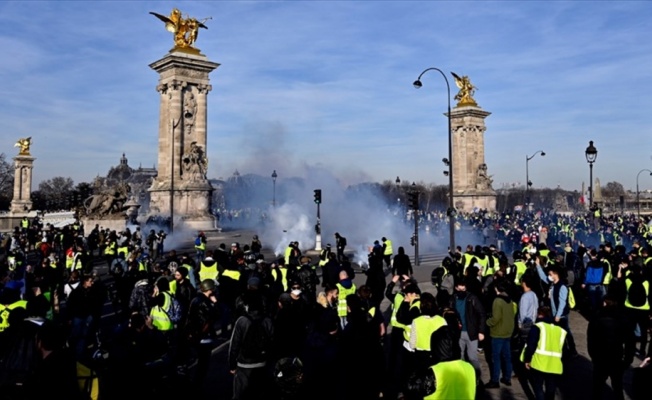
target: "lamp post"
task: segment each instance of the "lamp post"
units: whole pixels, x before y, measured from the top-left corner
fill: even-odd
[[[598,152],[592,141],[590,141],[588,146],[585,151],[586,160],[589,164],[590,168],[590,173],[589,196],[589,208],[593,207],[593,176],[592,172],[593,168],[593,163],[596,161]]]
[[[427,72],[431,70],[435,70],[439,72],[445,80],[447,89],[447,113],[446,115],[448,119],[448,160],[447,167],[448,165],[449,191],[449,203],[447,213],[449,220],[450,251],[455,252],[455,217],[456,213],[454,207],[454,201],[453,196],[454,192],[453,179],[452,136],[451,110],[450,101],[450,86],[447,78],[443,71],[435,67],[431,67],[424,70],[413,84],[416,89],[418,89],[422,87],[421,77]]]
[[[537,154],[541,154],[541,156],[545,156],[546,154],[544,151],[540,150],[536,152],[533,155],[528,157],[526,153],[526,207],[529,212],[530,208],[530,201],[529,190],[532,184],[529,179],[529,161],[534,158]]]
[[[273,170],[273,172],[271,176],[273,181],[273,199],[272,204],[274,208],[276,206],[275,195],[275,188],[276,180],[278,176],[275,170]]]
[[[637,211],[637,215],[640,220],[640,200],[639,181],[639,177],[642,172],[646,171],[650,173],[650,176],[652,176],[652,171],[648,169],[643,169],[638,172],[636,180],[636,193]]]

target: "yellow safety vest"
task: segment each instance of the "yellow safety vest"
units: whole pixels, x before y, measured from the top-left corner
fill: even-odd
[[[150,315],[152,318],[152,323],[154,327],[161,331],[168,331],[173,329],[173,324],[170,319],[166,312],[165,312],[161,306],[156,306],[151,309]],[[166,297],[166,302],[168,301]]]
[[[410,337],[411,333],[411,325],[406,325],[403,332],[404,339],[409,342]],[[410,305],[410,309],[414,308],[415,307],[420,309],[420,300],[421,299],[417,298],[412,301]]]
[[[523,261],[519,260],[514,262],[514,266],[516,267],[516,272],[514,280],[514,283],[518,285],[520,284],[522,276],[523,276],[527,269],[527,265]]]
[[[289,265],[290,257],[292,253],[293,249],[294,248],[289,246],[285,249],[284,256],[285,265]]]
[[[540,329],[540,335],[537,347],[530,363],[531,367],[541,372],[560,375],[563,373],[562,352],[564,342],[567,332],[560,327],[549,323],[540,322],[535,324]],[[527,344],[521,354],[520,360],[524,362],[524,356]]]
[[[206,245],[203,240],[200,239],[200,244],[194,246],[196,250],[204,251],[206,247]]]
[[[447,325],[446,320],[442,317],[437,315],[433,316],[422,315],[414,319],[413,323],[414,323],[416,337],[415,350],[420,351],[431,351],[430,343],[432,334],[441,327]]]
[[[230,278],[236,281],[239,281],[240,277],[240,271],[227,269],[223,271],[222,275]]]
[[[456,360],[452,361],[441,362],[431,367],[436,380],[436,391],[422,399],[426,400],[448,400],[452,399],[461,400],[474,400],[476,392],[476,374],[472,365],[464,360]]]
[[[464,270],[470,266],[472,261],[475,256],[471,254],[467,253],[465,253],[463,254],[464,262]]]
[[[544,256],[548,258],[549,256],[550,250],[546,249],[542,249],[544,250],[540,250],[539,253],[542,256]]]
[[[394,298],[394,301],[392,305],[392,312],[390,321],[390,325],[394,328],[404,329],[405,325],[398,322],[396,316],[399,308],[404,299],[404,295],[401,293],[397,293]]]
[[[283,291],[287,291],[288,290],[288,286],[287,275],[288,271],[287,268],[282,267],[278,267],[281,272],[281,282],[283,287]],[[272,275],[275,282],[277,279],[277,271],[278,270],[274,269],[272,271]]]
[[[383,255],[391,255],[393,254],[392,241],[388,239],[384,242],[385,244],[385,249]]]
[[[121,246],[117,248],[117,254],[123,253],[125,257],[125,259],[128,258],[129,253],[129,249],[128,246]]]
[[[9,318],[11,311],[17,308],[21,308],[26,309],[27,301],[23,300],[19,300],[7,306],[0,304],[0,332],[2,332],[8,328],[10,324],[9,323]]]
[[[336,285],[339,291],[337,312],[339,317],[346,317],[348,313],[346,298],[349,295],[356,293],[356,285],[354,284],[348,289],[344,288],[339,282]]]
[[[176,279],[172,279],[169,283],[169,286],[170,292],[172,295],[176,295],[177,283]]]
[[[104,250],[104,254],[107,255],[115,255],[116,253],[117,244],[114,242],[110,242]]]
[[[217,262],[211,266],[207,266],[202,261],[200,264],[199,277],[201,282],[207,279],[217,280],[219,275],[218,266]]]
[[[629,308],[643,310],[650,310],[649,297],[650,290],[649,285],[649,281],[644,281],[643,284],[646,294],[646,302],[643,306],[639,306],[637,307],[632,305],[629,301],[629,296],[628,298],[630,288],[632,284],[632,283],[631,279],[626,279],[625,284],[626,282],[626,288],[627,294],[625,302],[625,306]]]

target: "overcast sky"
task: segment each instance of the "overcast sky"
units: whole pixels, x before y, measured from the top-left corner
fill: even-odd
[[[34,184],[55,176],[70,176],[78,183],[107,173],[125,151],[132,167],[156,165],[159,99],[156,89],[158,75],[147,66],[165,55],[172,46],[172,36],[149,11],[168,15],[174,5],[195,18],[212,17],[195,43],[205,56],[222,65],[211,74],[212,91],[208,98],[208,153],[211,178],[227,178],[235,171],[268,175],[275,169],[280,179],[302,175],[305,168],[322,167],[331,170],[343,184],[400,179],[446,185],[441,159],[447,155],[446,84],[435,70],[424,76],[422,89],[416,91],[411,84],[425,68],[434,67],[468,76],[478,89],[474,97],[481,108],[492,113],[486,120],[485,145],[486,162],[495,187],[525,182],[525,157],[543,149],[547,155],[530,160],[530,177],[535,187],[560,187],[579,190],[590,174],[583,152],[591,139],[599,151],[593,174],[603,183],[619,181],[628,189],[635,189],[637,172],[652,167],[652,68],[652,2],[474,1],[275,1],[145,2],[99,1],[5,1],[0,3],[0,151],[11,157],[17,153],[12,144],[20,137],[33,136]],[[652,188],[652,178],[645,173],[640,178],[641,189]],[[449,74],[452,98],[458,90]]]

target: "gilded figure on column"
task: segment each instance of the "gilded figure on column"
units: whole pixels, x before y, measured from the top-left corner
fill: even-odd
[[[174,34],[174,39],[175,49],[189,50],[194,53],[199,53],[199,50],[192,46],[197,39],[199,27],[200,28],[208,29],[204,22],[212,18],[211,16],[200,21],[193,17],[188,16],[184,17],[179,9],[174,8],[168,17],[154,12],[149,12],[165,23],[165,29]]]
[[[15,143],[14,147],[20,147],[19,155],[30,155],[31,137],[26,137],[28,138],[21,138]]]
[[[455,80],[456,85],[460,89],[458,93],[454,99],[458,101],[457,107],[466,106],[477,106],[476,102],[473,98],[474,93],[477,88],[472,84],[468,76],[464,76],[460,77],[454,73],[451,73]]]

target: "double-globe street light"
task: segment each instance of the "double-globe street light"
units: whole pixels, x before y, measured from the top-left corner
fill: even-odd
[[[422,87],[421,77],[427,72],[433,70],[438,71],[445,80],[447,88],[447,114],[446,114],[448,121],[448,157],[447,161],[449,184],[449,203],[447,213],[449,219],[450,251],[454,253],[456,249],[455,244],[455,216],[454,201],[453,197],[454,193],[453,181],[452,134],[451,111],[450,100],[450,86],[447,78],[443,71],[435,67],[431,67],[424,70],[413,84],[416,89],[418,89]]]
[[[527,153],[526,156],[526,198],[525,196],[526,204],[526,208],[529,212],[530,208],[530,197],[529,192],[531,185],[532,187],[532,183],[529,179],[529,161],[534,158],[537,154],[541,154],[541,156],[545,156],[546,154],[544,151],[540,150],[536,152],[531,156],[527,156]]]
[[[637,215],[640,220],[640,200],[639,181],[639,177],[642,172],[646,171],[650,173],[650,176],[652,176],[652,171],[648,169],[643,169],[638,172],[636,179],[636,195],[637,211]]]
[[[590,168],[590,172],[589,195],[589,207],[592,208],[593,206],[593,163],[596,161],[598,152],[596,147],[594,146],[593,141],[590,141],[588,146],[585,151],[586,160],[589,164]]]

